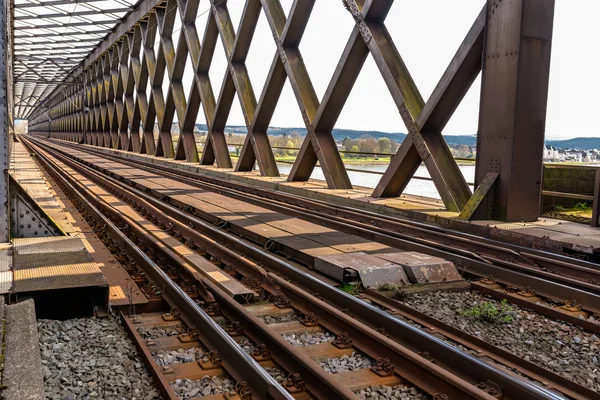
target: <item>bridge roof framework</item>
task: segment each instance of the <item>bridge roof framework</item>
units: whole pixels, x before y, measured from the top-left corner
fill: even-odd
[[[14,0],[13,11],[14,36],[12,45],[14,49],[14,94],[15,100],[14,119],[27,119],[54,91],[80,82],[65,83],[83,58],[97,46],[127,14],[135,9],[136,0]]]

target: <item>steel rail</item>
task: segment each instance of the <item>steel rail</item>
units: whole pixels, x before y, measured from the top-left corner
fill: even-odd
[[[217,350],[222,357],[224,367],[238,382],[245,381],[254,395],[261,399],[282,399],[293,400],[294,398],[250,356],[196,303],[176,284],[114,224],[108,219],[100,209],[103,205],[98,199],[93,200],[93,195],[84,187],[67,174],[61,174],[59,167],[40,152],[36,151],[43,165],[56,181],[60,181],[75,198],[98,220],[102,222],[111,236],[121,247],[126,249],[127,255],[143,268],[146,275],[154,284],[161,288],[161,296],[173,307],[177,307],[184,317],[184,321],[190,326],[203,327],[197,331],[202,341],[208,348]]]
[[[462,371],[460,375],[482,382],[490,380],[499,384],[506,398],[560,398],[560,396],[531,382],[523,381],[511,374],[505,373],[494,368],[472,356],[461,352],[449,344],[410,325],[391,316],[384,312],[326,284],[274,256],[251,245],[240,239],[182,211],[175,207],[157,199],[142,191],[128,187],[128,189],[163,211],[164,214],[173,216],[184,222],[193,224],[194,229],[213,237],[218,237],[220,241],[228,243],[229,247],[247,255],[277,273],[282,274],[296,283],[309,288],[318,293],[329,303],[348,310],[355,318],[375,328],[384,327],[394,340],[404,345],[426,351],[435,359],[437,364],[455,370]],[[115,180],[125,187],[125,184]]]
[[[267,201],[259,195],[240,193],[218,187],[215,183],[194,182],[183,173],[168,172],[168,177],[193,186],[202,188],[289,214],[333,228],[398,248],[420,252],[447,259],[455,263],[458,269],[486,278],[492,276],[494,280],[513,287],[529,287],[541,296],[560,301],[568,301],[575,300],[586,309],[596,313],[600,312],[600,289],[594,280],[600,278],[600,271],[575,265],[573,268],[565,267],[565,263],[554,262],[551,269],[583,275],[592,281],[589,282],[550,272],[531,264],[508,262],[501,259],[512,253],[522,261],[524,257],[509,249],[501,255],[486,256],[454,248],[449,244],[441,244],[437,242],[407,235],[354,220],[352,224],[340,218],[313,210],[308,211],[292,204],[279,205]],[[155,171],[163,169],[154,166],[148,166],[125,160],[117,156],[108,156],[102,152],[97,152],[110,159],[116,159],[124,164]],[[284,248],[283,250],[295,256],[302,262],[311,265],[313,261],[292,249]],[[270,200],[281,201],[276,198],[280,193],[267,193]],[[485,249],[503,251],[500,247],[486,244]],[[251,237],[252,233],[243,231],[238,233]],[[537,260],[544,260],[548,263],[549,257],[542,257]],[[216,180],[228,186],[231,182]],[[207,218],[215,218],[209,215],[203,215]],[[469,238],[468,243],[473,244],[473,240]],[[535,311],[544,311],[540,307]],[[443,237],[449,240],[448,234]],[[594,327],[586,324],[586,328]],[[231,230],[237,231],[232,225]]]
[[[571,277],[595,283],[600,279],[600,269],[596,264],[550,252],[528,248],[487,238],[410,220],[376,213],[347,206],[335,204],[322,200],[310,199],[297,195],[250,185],[159,165],[137,161],[133,162],[122,157],[108,154],[104,151],[85,146],[86,151],[117,159],[121,162],[138,167],[166,172],[195,180],[185,182],[196,186],[201,183],[217,185],[212,187],[223,192],[224,187],[280,202],[297,206],[308,210],[367,224],[374,228],[379,228],[385,233],[409,240],[429,240],[429,245],[450,249],[459,246],[470,248],[471,256],[476,255],[484,258],[489,257],[531,266],[538,266],[542,269],[554,270]],[[75,147],[70,142],[63,143]],[[83,150],[82,145],[75,148]]]
[[[595,398],[600,395],[591,390],[583,387],[550,371],[522,359],[496,347],[447,325],[441,322],[409,308],[391,299],[383,299],[382,296],[372,291],[366,291],[370,299],[385,305],[392,309],[403,311],[402,315],[415,321],[421,324],[425,324],[436,329],[438,333],[442,333],[447,337],[464,345],[478,350],[484,349],[487,355],[496,361],[504,365],[514,368],[523,374],[541,382],[548,382],[549,387],[553,388],[572,397],[577,396],[585,396],[585,398]],[[282,286],[290,285],[287,282],[279,280],[279,284]],[[144,205],[147,210],[153,206]],[[190,229],[183,225],[182,229]],[[203,241],[207,238],[203,236]],[[173,221],[170,223],[177,223]]]
[[[304,313],[316,310],[327,310],[326,314],[319,312],[321,324],[334,332],[348,332],[359,349],[374,358],[389,358],[398,371],[402,371],[401,376],[433,395],[444,393],[450,398],[457,399],[468,398],[492,400],[494,398],[470,383],[440,367],[362,324],[313,297],[310,305],[303,307]],[[230,298],[210,281],[203,281],[220,305],[225,306],[229,313],[244,323],[244,327],[254,333],[257,343],[266,343],[268,347],[277,351],[272,353],[275,358],[276,354],[288,356],[275,360],[281,365],[293,371],[300,371],[303,378],[311,389],[311,393],[317,394],[319,398],[354,398],[354,395],[342,386],[332,384],[323,370],[273,331],[266,327],[256,326],[258,319],[243,310],[242,306]],[[99,173],[55,151],[48,152],[94,181],[102,181],[110,187],[109,191],[121,189],[131,192],[137,191],[110,177],[103,176]],[[290,289],[291,285],[272,274],[268,274],[269,278],[284,286],[293,293],[303,293],[304,298],[311,295],[297,288]],[[146,196],[142,192],[132,195],[121,195],[139,203],[147,210],[153,210],[153,206],[140,199]],[[121,216],[121,222],[136,232],[137,237],[143,236],[142,228],[136,227],[136,223],[126,216]],[[172,225],[172,232],[176,232],[186,226],[175,226],[177,222],[160,215],[161,211],[154,209],[155,219],[164,219],[164,223]],[[110,212],[110,204],[102,204],[101,208]],[[335,391],[323,389],[323,384],[334,387]],[[156,244],[155,249],[160,252],[164,247]],[[188,234],[194,230],[184,229]],[[202,240],[196,236],[197,244]]]

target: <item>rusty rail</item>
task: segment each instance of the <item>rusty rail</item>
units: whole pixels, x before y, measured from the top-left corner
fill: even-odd
[[[102,203],[94,199],[81,185],[66,174],[61,174],[55,163],[37,152],[42,163],[55,180],[63,183],[67,189],[88,211],[93,217],[102,222],[111,236],[127,253],[138,265],[143,266],[147,277],[162,289],[162,297],[173,307],[177,307],[182,313],[190,326],[201,326],[199,333],[207,347],[217,349],[223,358],[223,364],[233,377],[248,384],[253,394],[262,399],[282,399],[293,400],[292,396],[276,381],[269,375],[247,354],[231,338],[219,325],[180,288],[145,254],[115,225],[104,214],[101,209],[107,210]],[[162,389],[161,392],[166,393],[169,389]]]

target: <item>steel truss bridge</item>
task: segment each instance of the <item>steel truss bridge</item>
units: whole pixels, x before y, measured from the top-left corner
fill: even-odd
[[[249,172],[256,164],[263,176],[279,176],[279,170],[266,133],[284,85],[289,80],[308,132],[287,180],[307,181],[318,162],[330,189],[349,189],[352,185],[331,133],[367,57],[371,54],[409,132],[371,196],[376,197],[399,197],[421,164],[426,166],[447,210],[459,212],[462,219],[494,219],[508,221],[531,221],[538,218],[540,204],[542,160],[554,12],[554,0],[486,1],[427,102],[422,96],[387,29],[385,20],[393,0],[345,0],[338,2],[355,24],[322,100],[317,97],[299,47],[316,0],[295,0],[287,16],[278,0],[212,1],[186,0],[121,0],[41,1],[17,0],[4,2],[2,18],[5,35],[0,51],[5,62],[1,89],[7,100],[0,115],[5,131],[10,133],[14,119],[28,119],[29,132],[99,146]],[[474,194],[459,169],[441,132],[480,72],[481,82],[475,187]],[[246,60],[260,14],[266,17],[276,46],[265,87],[258,94],[249,79]],[[232,103],[238,97],[248,131],[238,162],[232,163],[224,133]],[[223,46],[228,63],[222,82],[211,82],[209,72],[216,46]],[[194,126],[199,113],[203,112],[209,131],[203,152],[199,153],[193,135]],[[241,21],[235,30],[228,8],[243,7]],[[196,19],[208,5],[208,21],[203,32],[197,30]],[[183,76],[186,66],[193,68],[191,87],[184,90]],[[6,172],[8,156],[8,135],[4,136],[2,161]],[[175,146],[170,132],[176,119],[181,133]],[[0,230],[7,231],[7,218],[3,218]],[[7,196],[6,179],[0,189]],[[155,142],[155,124],[160,132]]]

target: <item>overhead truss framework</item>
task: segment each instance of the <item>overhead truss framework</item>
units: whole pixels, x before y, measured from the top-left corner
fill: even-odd
[[[355,24],[323,98],[319,101],[300,52],[299,46],[316,0],[295,0],[287,16],[278,0],[249,0],[229,3],[225,0],[210,0],[209,16],[201,41],[195,25],[200,0],[143,0],[136,8],[138,21],[124,21],[94,52],[66,80],[71,86],[55,91],[45,105],[50,108],[50,123],[43,107],[29,108],[30,130],[53,131],[55,136],[93,145],[109,147],[245,171],[257,165],[263,176],[279,176],[279,171],[266,133],[286,80],[290,82],[308,133],[289,176],[290,181],[306,181],[318,163],[331,189],[348,189],[352,186],[331,133],[367,57],[372,55],[409,133],[373,193],[374,197],[398,197],[422,163],[426,166],[447,209],[460,213],[460,218],[478,217],[511,220],[532,220],[536,218],[540,191],[541,157],[540,137],[543,143],[554,4],[553,0],[487,0],[429,99],[424,101],[384,23],[394,0],[341,0]],[[442,135],[443,129],[478,75],[483,71],[475,194],[471,190],[460,171]],[[245,63],[258,19],[263,11],[272,31],[276,49],[265,85],[258,97],[251,83]],[[240,102],[248,133],[237,164],[232,163],[224,132],[231,107],[236,95]],[[219,92],[215,93],[208,73],[219,38],[223,46],[228,63]],[[209,130],[202,153],[198,154],[193,129],[201,108]],[[244,6],[237,33],[233,27],[227,5]],[[188,58],[195,74],[189,90],[184,90],[182,79]],[[176,115],[180,133],[177,145],[173,145],[170,131]],[[71,42],[71,54],[87,42]],[[518,168],[527,168],[526,178],[519,179]],[[529,187],[526,198],[518,195],[523,187]],[[40,79],[33,71],[22,78]],[[182,28],[174,31],[176,17]],[[514,205],[524,201],[528,203],[525,208]],[[529,86],[521,76],[535,82]],[[47,41],[48,37],[39,35],[38,40]]]
[[[54,90],[65,87],[61,83],[67,79],[82,61],[112,30],[126,14],[134,10],[137,0],[14,0],[14,84],[15,98],[14,119],[28,118],[34,110],[42,104]]]

